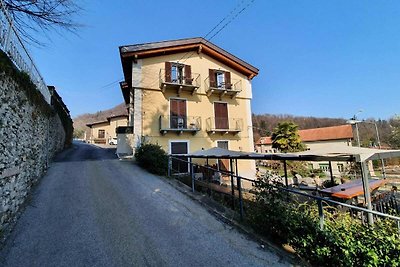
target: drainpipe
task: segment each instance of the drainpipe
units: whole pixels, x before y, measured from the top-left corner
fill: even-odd
[[[130,88],[130,92],[129,109],[129,126],[134,126],[133,124],[134,110],[133,105],[134,101],[134,97],[133,88]]]

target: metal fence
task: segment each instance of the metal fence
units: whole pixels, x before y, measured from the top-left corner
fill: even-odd
[[[318,209],[320,224],[320,228],[323,229],[325,224],[324,209],[328,209],[332,207],[339,207],[342,209],[346,209],[356,218],[360,219],[363,223],[367,223],[369,214],[377,218],[385,218],[395,220],[396,222],[400,233],[400,217],[365,208],[344,203],[316,195],[312,195],[282,186],[282,187],[274,186],[278,189],[298,197],[305,197],[309,199],[317,205]],[[181,158],[170,156],[168,163],[168,175],[173,177],[174,171],[172,161],[176,161],[188,164],[190,184],[194,193],[198,179],[195,175],[194,169],[195,167],[210,171],[210,172],[219,173],[230,177],[230,186],[229,190],[232,201],[232,208],[235,209],[235,200],[238,199],[239,208],[238,209],[241,220],[245,216],[244,207],[244,202],[243,193],[249,194],[249,190],[243,190],[242,181],[246,181],[253,184],[257,180],[242,177],[237,174],[237,168],[235,173],[197,164],[192,162],[192,159],[189,158],[189,162]],[[206,183],[213,183],[214,179],[209,179]],[[208,185],[208,190],[213,190],[212,187]],[[231,158],[230,163],[232,167],[233,161]]]
[[[5,4],[4,4],[3,0],[0,0],[0,49],[4,51],[9,57],[17,68],[22,71],[28,74],[32,81],[36,86],[43,96],[47,103],[51,104],[51,96],[50,92],[45,83],[43,78],[40,73],[38,69],[18,34],[18,33],[13,24],[13,21],[9,14]]]

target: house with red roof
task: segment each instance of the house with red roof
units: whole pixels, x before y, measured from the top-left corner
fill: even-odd
[[[307,147],[307,148],[312,150],[317,149],[327,149],[335,147],[348,146],[352,145],[353,136],[352,125],[338,125],[340,126],[325,127],[309,129],[299,130],[299,135],[302,141]],[[276,149],[272,148],[272,141],[271,137],[262,137],[255,143],[255,148],[256,152],[261,153],[273,153],[278,152]],[[332,168],[334,175],[337,175],[344,171],[345,166],[343,162],[332,162]],[[310,167],[315,168],[319,168],[324,171],[329,172],[329,162],[310,162]]]

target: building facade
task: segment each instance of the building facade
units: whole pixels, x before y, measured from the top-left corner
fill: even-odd
[[[341,125],[339,126],[325,127],[319,128],[300,130],[298,131],[300,138],[309,150],[327,149],[332,148],[352,146],[353,135],[352,126],[350,125]],[[256,143],[255,150],[259,153],[274,153],[278,151],[272,147],[272,141],[271,137],[261,137]],[[344,172],[346,167],[346,163],[342,162],[332,162],[332,170],[334,175],[339,175]],[[308,167],[315,169],[320,169],[325,172],[329,172],[329,162],[310,162]]]
[[[106,120],[86,124],[90,129],[89,135],[86,138],[86,142],[94,144],[117,144],[117,136],[116,131],[117,127],[124,126],[128,126],[128,115],[122,114],[124,115],[117,115],[108,117]]]
[[[119,47],[125,81],[121,83],[121,88],[125,102],[129,108],[129,125],[133,127],[133,134],[130,145],[134,148],[144,141],[161,145],[167,153],[177,155],[191,153],[198,150],[219,147],[241,151],[254,151],[251,111],[252,88],[251,81],[258,73],[258,69],[245,62],[202,38],[192,38],[179,40],[124,46]],[[255,167],[253,163],[243,162],[241,168],[244,172],[254,172]]]

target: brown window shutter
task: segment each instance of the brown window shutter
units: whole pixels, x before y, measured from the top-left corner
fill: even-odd
[[[178,104],[177,100],[173,99],[171,99],[170,102],[170,116],[177,116],[178,114]]]
[[[185,84],[190,85],[192,85],[193,78],[192,80],[191,66],[189,65],[185,65],[184,68],[184,74]]]
[[[218,129],[229,129],[228,110],[227,104],[225,103],[214,102],[215,123],[215,128]]]
[[[225,87],[226,89],[230,89],[232,88],[231,79],[231,74],[232,73],[228,72],[223,73],[225,74]]]
[[[215,87],[213,88],[217,87],[216,83],[215,70],[211,69],[209,69],[209,77],[210,87]]]
[[[165,82],[171,82],[171,69],[172,65],[171,62],[165,62]]]

